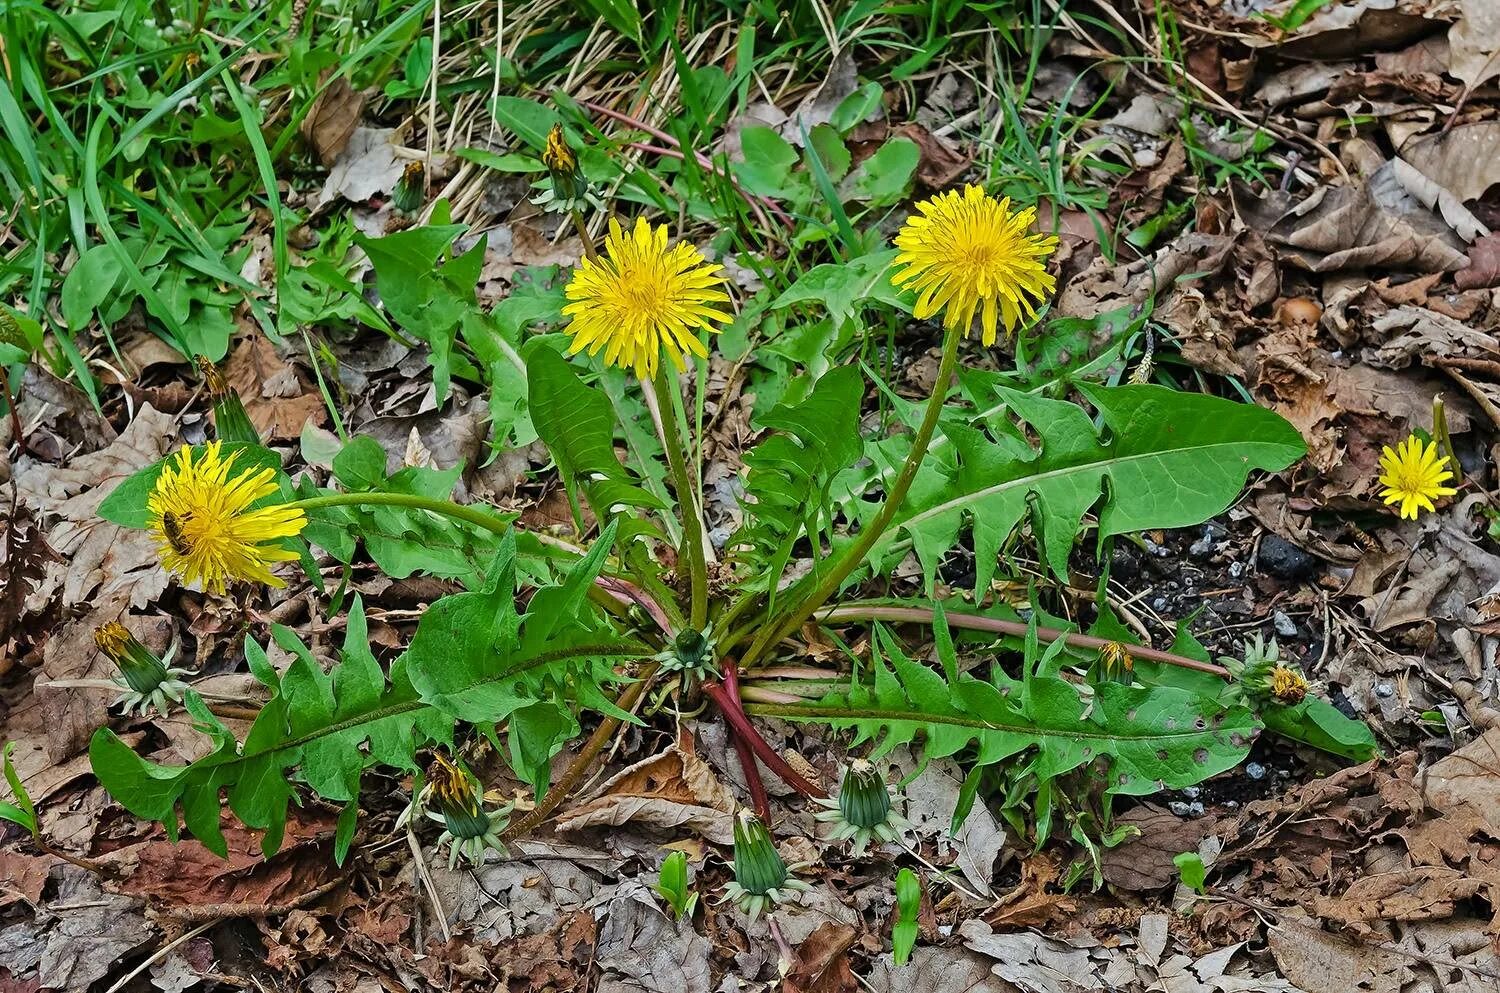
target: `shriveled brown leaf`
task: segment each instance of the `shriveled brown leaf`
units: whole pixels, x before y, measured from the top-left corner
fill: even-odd
[[[611,778],[601,787],[597,798],[572,808],[557,820],[558,830],[569,831],[592,827],[615,827],[632,823],[663,829],[695,831],[716,844],[733,844],[733,814],[738,804],[707,762],[674,746],[662,753],[637,763]]]
[[[1159,890],[1176,883],[1179,873],[1172,859],[1181,852],[1196,851],[1201,841],[1212,833],[1216,822],[1213,817],[1182,818],[1159,806],[1147,803],[1132,809],[1117,819],[1116,825],[1136,827],[1140,833],[1117,846],[1104,850],[1101,867],[1106,882],[1118,888],[1140,892]]]
[[[1492,728],[1479,738],[1436,762],[1426,770],[1422,780],[1423,794],[1428,803],[1440,810],[1455,804],[1465,804],[1484,814],[1493,828],[1500,829],[1500,728]]]
[[[364,93],[354,90],[346,77],[341,75],[329,82],[314,102],[301,126],[301,133],[324,166],[331,166],[347,147],[362,114],[366,98]]]
[[[1477,239],[1470,246],[1468,252],[1468,266],[1454,274],[1455,285],[1461,290],[1483,289],[1500,285],[1500,231]]]
[[[302,376],[296,365],[282,358],[271,341],[262,334],[256,333],[241,338],[230,355],[224,370],[225,379],[239,394],[249,418],[263,438],[273,441],[297,439],[306,423],[321,425],[327,421],[327,412],[320,394],[307,378]]]
[[[782,993],[852,993],[858,985],[850,966],[848,954],[857,934],[853,928],[833,921],[824,921],[795,950],[796,959],[790,971],[782,978]]]

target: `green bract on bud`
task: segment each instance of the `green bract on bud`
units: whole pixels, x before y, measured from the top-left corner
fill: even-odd
[[[408,823],[414,810],[420,809],[432,820],[445,826],[437,847],[449,846],[449,869],[455,868],[461,856],[475,866],[483,863],[487,849],[506,855],[500,836],[508,824],[513,804],[506,804],[493,810],[485,810],[477,778],[465,768],[438,752],[428,772],[428,781],[401,819]]]
[[[119,622],[109,622],[94,631],[95,646],[119,668],[120,675],[112,681],[125,692],[115,703],[123,705],[124,712],[138,711],[143,714],[152,707],[165,715],[172,703],[180,703],[189,686],[178,677],[186,674],[184,670],[168,667],[176,646],[169,652],[166,660],[159,659]]]
[[[654,657],[664,672],[679,672],[700,675],[705,672],[713,674],[718,673],[712,662],[714,648],[711,626],[701,631],[686,629],[678,633],[669,646]]]
[[[394,189],[392,199],[395,207],[405,213],[412,213],[420,209],[425,203],[427,179],[425,167],[421,161],[412,160],[406,165]]]
[[[219,440],[225,442],[258,445],[262,442],[246,412],[241,399],[214,364],[204,356],[198,355],[196,361],[213,405],[214,424]]]
[[[909,822],[893,809],[890,790],[877,767],[866,760],[856,759],[848,767],[837,800],[820,801],[827,809],[816,814],[817,820],[834,825],[828,839],[836,841],[851,839],[856,852],[864,850],[872,840],[895,842],[909,826]]]
[[[765,825],[757,815],[746,808],[737,816],[734,828],[734,881],[726,886],[725,899],[737,905],[754,921],[762,911],[781,902],[790,891],[805,891],[809,885],[791,877],[791,869],[780,856]]]
[[[581,209],[586,205],[602,210],[602,204],[591,190],[579,167],[577,155],[568,143],[562,124],[553,125],[547,136],[541,159],[547,170],[547,178],[533,186],[543,191],[531,202],[547,210],[565,213]]]
[[[1245,654],[1244,659],[1223,656],[1220,660],[1235,678],[1240,693],[1252,701],[1263,704],[1272,702],[1284,705],[1294,705],[1304,700],[1310,685],[1298,664],[1280,657],[1279,644],[1273,639],[1267,642],[1259,634],[1244,642]]]

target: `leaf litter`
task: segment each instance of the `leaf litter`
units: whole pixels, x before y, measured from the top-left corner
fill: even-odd
[[[324,989],[716,990],[734,973],[751,989],[892,990],[1492,990],[1500,979],[1500,742],[1496,619],[1481,606],[1500,589],[1500,564],[1475,501],[1460,500],[1420,525],[1383,517],[1374,481],[1380,448],[1430,420],[1440,398],[1463,472],[1490,489],[1500,409],[1498,123],[1494,120],[1495,4],[1331,3],[1291,26],[1291,4],[1183,4],[1181,29],[1221,54],[1212,89],[1251,116],[1283,123],[1300,137],[1214,189],[1203,183],[1199,145],[1183,140],[1184,102],[1136,82],[1114,95],[1101,137],[1128,166],[1108,205],[1112,222],[1139,227],[1198,193],[1189,220],[1142,252],[1104,253],[1091,227],[1078,227],[1056,313],[1092,322],[1095,348],[1111,343],[1111,315],[1148,316],[1193,370],[1232,379],[1295,424],[1311,449],[1306,464],[1266,483],[1212,535],[1215,561],[1151,537],[1166,556],[1126,556],[1126,583],[1161,636],[1187,612],[1178,579],[1192,570],[1257,602],[1243,618],[1208,602],[1220,641],[1287,616],[1289,645],[1314,677],[1378,726],[1386,757],[1337,770],[1284,747],[1257,744],[1253,765],[1192,796],[1155,798],[1122,814],[1129,838],[1103,856],[1103,890],[1062,886],[1063,851],[1030,852],[989,809],[977,809],[957,839],[945,835],[963,778],[949,763],[907,764],[906,805],[930,898],[913,962],[897,969],[887,955],[892,899],[887,881],[823,843],[808,816],[776,826],[783,849],[806,855],[814,887],[775,934],[709,904],[699,922],[673,921],[648,888],[666,846],[687,850],[700,887],[722,884],[737,779],[726,785],[695,752],[724,752],[724,742],[632,731],[590,792],[560,812],[551,834],[515,843],[515,858],[456,873],[429,863],[448,938],[385,809],[386,842],[361,853],[349,882],[328,857],[338,811],[316,807],[296,818],[283,851],[264,861],[251,834],[229,824],[231,861],[145,830],[93,785],[81,750],[104,702],[95,690],[47,685],[106,676],[89,640],[93,625],[193,594],[172,587],[144,536],[99,521],[96,507],[113,482],[206,430],[181,358],[144,332],[122,342],[131,372],[99,417],[64,384],[22,391],[30,453],[9,464],[0,642],[5,732],[53,846],[108,868],[94,874],[4,836],[0,988],[99,989],[182,935],[182,910],[213,906],[213,930],[152,963],[143,980],[162,990],[208,986],[213,970]],[[466,467],[466,487],[487,458],[488,410],[460,387],[439,400],[423,357],[391,342],[336,342],[352,424],[380,440],[393,466]],[[328,171],[317,207],[383,231],[406,154],[389,119],[339,80],[313,103],[304,134]],[[998,104],[964,71],[920,81],[917,107],[884,101],[865,115],[867,153],[897,135],[919,147],[918,181],[938,189],[983,162]],[[294,451],[328,421],[312,364],[252,331],[236,339],[227,367],[258,429]],[[754,103],[721,137],[733,160],[743,125],[769,124],[797,146],[859,91],[863,66],[845,50],[818,80]],[[220,618],[205,604],[193,622],[197,657],[227,677],[234,644],[276,612],[312,637],[326,621],[290,594]],[[566,264],[579,252],[533,227],[520,205],[484,258],[502,301],[519,266]],[[749,401],[735,393],[712,471],[729,481],[752,437]],[[386,585],[377,621],[399,629],[431,596]],[[1271,537],[1308,558],[1295,580],[1256,568]],[[788,728],[783,743],[826,772],[839,745]],[[184,731],[158,718],[132,723],[132,744],[171,750]],[[1200,898],[1181,885],[1172,856],[1192,851],[1206,863],[1209,891]],[[1048,58],[1081,71],[1083,40],[1059,31]],[[1211,136],[1214,159],[1247,162],[1242,140]],[[539,506],[545,494],[511,484],[495,490]],[[907,856],[891,847],[876,857],[882,869]],[[1313,136],[1341,160],[1320,159]]]

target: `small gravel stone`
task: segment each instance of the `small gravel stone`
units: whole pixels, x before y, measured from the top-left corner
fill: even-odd
[[[1238,561],[1229,563],[1228,574],[1232,579],[1238,580],[1243,576],[1245,569],[1245,564]]]
[[[1176,816],[1181,817],[1186,817],[1190,816],[1191,809],[1190,804],[1183,801],[1171,801],[1168,805],[1170,812]]]
[[[1393,696],[1394,692],[1394,688],[1391,683],[1383,682],[1376,685],[1375,690],[1377,696],[1384,698],[1389,698]]]
[[[1201,796],[1201,788],[1197,786],[1188,786],[1181,790],[1183,796],[1189,801],[1196,800]]]
[[[1298,629],[1294,621],[1283,612],[1278,610],[1273,613],[1273,624],[1276,632],[1280,637],[1290,638],[1297,637]]]
[[[1258,781],[1264,778],[1267,772],[1266,767],[1260,763],[1256,762],[1249,762],[1244,768],[1246,776],[1252,780]]]
[[[1189,554],[1196,558],[1206,558],[1213,552],[1215,541],[1213,534],[1206,528],[1203,536],[1192,544],[1189,548]]]
[[[1189,816],[1194,817],[1202,817],[1205,812],[1205,807],[1203,803],[1198,801],[1193,801],[1189,806]]]
[[[1157,543],[1148,537],[1143,539],[1144,545],[1148,553],[1157,558],[1165,558],[1171,554],[1170,549],[1163,545]]]
[[[1262,570],[1277,577],[1288,579],[1300,579],[1310,577],[1316,570],[1319,560],[1271,532],[1262,537],[1257,556],[1257,562]]]
[[[1167,610],[1168,605],[1165,597],[1158,597],[1153,600],[1153,609],[1159,612]]]

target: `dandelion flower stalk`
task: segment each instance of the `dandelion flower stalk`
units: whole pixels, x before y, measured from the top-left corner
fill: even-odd
[[[1455,495],[1458,490],[1444,484],[1453,478],[1453,473],[1446,468],[1451,456],[1439,456],[1437,442],[1424,443],[1413,433],[1395,447],[1385,446],[1379,464],[1381,471],[1378,480],[1384,489],[1379,493],[1386,505],[1399,504],[1399,517],[1416,521],[1420,510],[1435,512],[1434,499]]]
[[[699,498],[693,477],[689,474],[684,456],[684,449],[672,383],[668,382],[667,370],[662,368],[652,382],[658,409],[661,438],[677,494],[683,526],[682,544],[679,550],[679,560],[686,560],[690,590],[690,625],[695,629],[704,628],[707,618],[707,571],[705,541],[698,506]]]
[[[913,483],[933,437],[956,365],[960,334],[951,332],[946,335],[936,380],[907,458],[873,521],[823,575],[822,579],[809,594],[801,598],[780,624],[765,624],[742,658],[741,666],[746,669],[790,632],[794,631],[840,588],[843,581],[862,561],[893,520]]]

